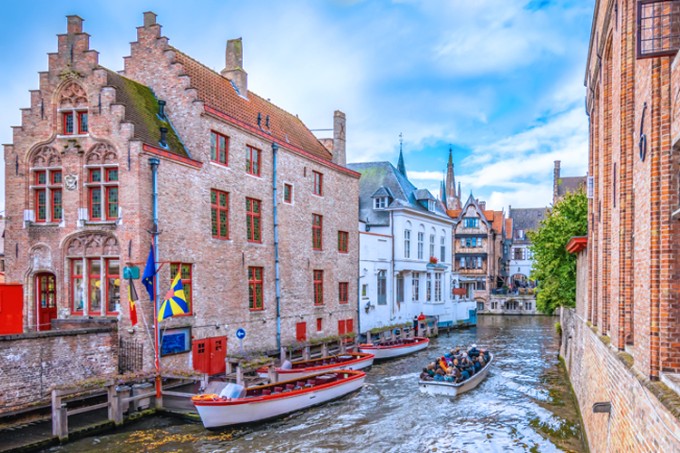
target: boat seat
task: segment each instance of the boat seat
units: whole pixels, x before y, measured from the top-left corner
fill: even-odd
[[[275,386],[273,392],[275,393],[279,393],[283,391],[283,387],[277,386]]]
[[[269,389],[263,389],[262,391],[262,395],[265,396],[269,395],[273,392]]]
[[[292,390],[296,387],[295,386],[294,384],[286,384],[286,385],[285,389],[288,390]]]

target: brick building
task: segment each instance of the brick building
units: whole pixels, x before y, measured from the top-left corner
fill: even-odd
[[[15,127],[13,143],[5,146],[7,211],[5,243],[8,280],[25,285],[25,331],[50,329],[54,317],[85,321],[91,318],[117,318],[121,337],[145,342],[145,367],[151,367],[153,354],[143,327],[152,324],[153,309],[138,280],[138,308],[145,321],[131,327],[122,268],[135,265],[143,268],[152,242],[152,162],[157,162],[158,292],[162,298],[179,271],[189,300],[190,314],[164,320],[163,366],[206,369],[210,352],[220,355],[234,345],[236,328],[246,329],[245,350],[273,349],[299,339],[337,334],[351,319],[356,326],[358,238],[356,224],[359,175],[345,167],[345,119],[341,111],[334,114],[334,140],[324,146],[299,119],[247,89],[247,76],[242,66],[242,40],[227,43],[225,69],[218,74],[170,45],[153,13],[147,12],[120,74],[101,67],[78,16],[67,17],[67,33],[58,36],[58,51],[49,55],[48,71],[40,73],[40,88],[31,92],[31,106],[23,111],[21,126]]]
[[[589,175],[593,180],[589,203],[587,248],[572,245],[572,250],[583,255],[579,260],[582,289],[577,292],[577,307],[562,340],[566,342],[564,354],[575,359],[567,361],[573,385],[581,407],[591,451],[680,451],[680,407],[678,377],[680,370],[680,110],[677,24],[680,20],[680,1],[596,1],[586,71],[586,105],[590,123]],[[594,402],[610,403],[609,415],[593,412]]]

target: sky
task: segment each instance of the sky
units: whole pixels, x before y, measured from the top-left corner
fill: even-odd
[[[438,196],[450,149],[465,203],[470,193],[493,209],[549,206],[552,200],[553,161],[561,160],[562,177],[587,174],[588,127],[584,104],[584,73],[594,5],[594,0],[229,0],[157,1],[153,0],[79,1],[34,0],[4,3],[0,23],[0,53],[3,57],[0,84],[0,144],[12,143],[12,126],[21,125],[20,109],[29,106],[29,90],[38,89],[38,72],[47,70],[47,53],[56,51],[56,34],[66,33],[66,15],[76,14],[84,19],[84,31],[91,35],[90,47],[98,51],[100,64],[112,70],[121,70],[145,11],[154,11],[170,44],[219,72],[224,66],[226,40],[242,37],[249,89],[301,118],[310,129],[331,129],[334,110],[342,110],[347,116],[347,162],[389,161],[396,165],[401,146],[409,179],[419,188],[427,188]],[[0,201],[4,211],[4,171]],[[319,136],[332,136],[332,132],[318,131]]]

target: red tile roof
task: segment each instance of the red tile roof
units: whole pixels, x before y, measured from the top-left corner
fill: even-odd
[[[513,219],[511,218],[506,218],[505,221],[505,238],[510,240],[513,236]]]
[[[252,92],[248,90],[248,100],[238,94],[229,80],[180,51],[172,47],[175,54],[175,61],[183,65],[185,73],[190,77],[191,87],[197,90],[199,99],[203,101],[206,105],[241,123],[253,128],[260,129],[265,133],[271,132],[272,136],[280,141],[301,149],[311,154],[326,160],[331,160],[331,154],[298,117],[287,112]],[[258,114],[261,114],[261,125],[257,124]],[[269,118],[269,129],[265,124],[267,115]]]

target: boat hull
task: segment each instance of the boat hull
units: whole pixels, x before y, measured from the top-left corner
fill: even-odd
[[[361,370],[373,366],[374,358],[373,354],[369,354],[369,356],[343,363],[338,363],[306,368],[289,370],[277,369],[278,379],[279,381],[296,379],[305,377],[314,374],[330,370]],[[266,372],[263,377],[267,377]]]
[[[225,401],[207,401],[193,402],[205,427],[211,429],[257,422],[277,417],[334,400],[359,390],[364,385],[365,373],[359,371],[353,376],[343,380],[319,386],[290,392],[258,397],[236,399]]]
[[[419,338],[419,341],[410,344],[394,345],[388,346],[363,344],[359,346],[359,351],[372,354],[374,355],[376,360],[390,359],[414,353],[427,348],[429,344],[429,339],[425,338]]]
[[[479,385],[486,377],[493,360],[493,356],[491,353],[489,362],[480,371],[464,382],[456,383],[437,381],[419,381],[419,388],[421,392],[426,394],[451,396],[453,397],[473,389]]]

